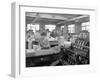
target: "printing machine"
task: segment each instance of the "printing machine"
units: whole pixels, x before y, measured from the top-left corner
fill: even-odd
[[[69,59],[69,63],[74,64],[80,65],[81,64],[89,64],[90,62],[89,53],[90,47],[89,49],[90,44],[89,46],[89,40],[86,38],[80,37],[76,39],[74,44],[73,42],[71,45],[71,47],[66,49],[65,52],[67,55],[70,55],[68,59]],[[83,32],[82,31],[82,33],[83,33]]]

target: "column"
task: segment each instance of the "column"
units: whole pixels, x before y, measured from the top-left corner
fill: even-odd
[[[41,23],[39,25],[41,26],[39,27],[41,32],[43,32],[45,29],[45,24]]]
[[[75,33],[78,34],[81,32],[81,27],[82,29],[81,24],[81,22],[76,22],[75,25]]]

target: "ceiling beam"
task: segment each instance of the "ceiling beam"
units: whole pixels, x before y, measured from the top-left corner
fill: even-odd
[[[52,19],[63,20],[67,20],[68,18],[63,16],[57,15],[44,14],[39,14],[39,17],[42,18]],[[26,16],[31,17],[37,17],[36,12],[35,14],[29,13],[30,14],[26,14]]]
[[[40,18],[39,13],[37,13],[35,18],[32,22],[33,25],[39,18]]]
[[[67,20],[63,21],[62,21],[56,24],[60,24],[72,21],[78,20],[84,18],[88,18],[90,16],[86,15],[81,16],[77,17]]]
[[[88,15],[84,15],[82,16],[76,17],[69,20],[70,21],[72,21],[84,18],[89,17]]]

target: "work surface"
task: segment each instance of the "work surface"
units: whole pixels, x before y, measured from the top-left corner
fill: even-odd
[[[60,50],[58,49],[55,50],[54,48],[49,48],[51,49],[43,49],[35,51],[33,50],[35,49],[27,50],[26,51],[26,57],[41,56],[43,55],[56,54],[60,52]]]

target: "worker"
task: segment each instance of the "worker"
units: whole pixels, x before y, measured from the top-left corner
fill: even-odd
[[[28,30],[26,33],[26,48],[28,49],[32,49],[32,42],[34,39],[34,34],[33,30]]]
[[[44,33],[41,33],[40,44],[41,47],[44,48],[49,48],[50,46],[49,41],[48,41],[46,32],[42,32]]]

